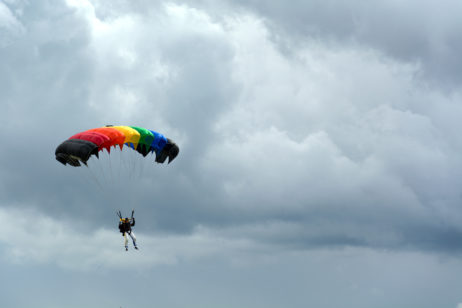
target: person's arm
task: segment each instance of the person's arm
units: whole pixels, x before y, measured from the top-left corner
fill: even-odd
[[[135,224],[135,219],[133,216],[131,226],[134,226]]]

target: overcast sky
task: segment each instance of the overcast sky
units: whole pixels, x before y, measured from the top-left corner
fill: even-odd
[[[237,0],[148,1],[140,0],[0,0],[0,136],[3,145],[0,156],[0,293],[3,308],[36,307],[183,307],[200,308],[353,307],[462,308],[462,139],[459,134],[462,129],[462,3],[457,0],[399,1],[325,0],[289,1]],[[108,124],[142,126],[164,134],[180,146],[180,154],[172,164],[159,165],[129,149],[90,159],[88,169],[63,166],[54,158],[55,147],[75,133]],[[115,213],[119,208],[127,217],[133,207],[138,221],[134,229],[141,251],[124,251]]]

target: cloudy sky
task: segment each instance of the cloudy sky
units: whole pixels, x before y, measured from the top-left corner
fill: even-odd
[[[0,0],[0,135],[3,146],[0,156],[0,294],[3,307],[89,307],[256,308],[297,307],[462,308],[462,140],[460,136],[462,109],[462,3],[457,0],[400,1],[324,0],[289,1],[237,0],[147,1],[141,0]],[[152,155],[144,159],[129,149],[90,159],[88,169],[60,165],[54,158],[55,147],[74,133],[108,124],[144,126],[162,133],[179,144],[180,154],[171,165],[155,165]],[[117,226],[116,209],[128,215],[133,207],[137,221],[135,229],[141,251],[125,251]]]

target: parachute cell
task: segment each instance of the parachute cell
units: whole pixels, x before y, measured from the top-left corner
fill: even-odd
[[[118,145],[122,150],[125,139],[125,135],[117,130],[113,128],[109,127],[100,127],[102,128],[97,128],[88,130],[88,132],[94,132],[102,134],[108,137],[109,138],[109,142],[107,144],[107,149],[109,153],[111,147],[115,147]]]
[[[111,126],[111,128],[113,128],[117,130],[122,133],[125,137],[124,143],[128,145],[134,149],[136,149],[140,138],[140,134],[137,131],[130,127],[126,126]]]
[[[140,138],[138,142],[138,146],[136,149],[139,153],[145,156],[150,152],[150,148],[152,143],[154,139],[154,137],[150,130],[148,130],[144,128],[132,126],[130,127],[134,129],[140,134]]]
[[[56,159],[65,165],[68,164],[75,167],[81,166],[80,165],[79,161],[85,164],[92,154],[98,157],[98,146],[94,143],[90,141],[79,139],[69,139],[60,144],[55,151]]]

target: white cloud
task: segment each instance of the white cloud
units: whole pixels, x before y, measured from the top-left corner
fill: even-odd
[[[25,33],[25,29],[21,22],[16,17],[14,12],[12,12],[6,4],[0,1],[0,49],[10,44],[15,40],[19,38],[21,35]],[[16,14],[22,14],[19,10]]]
[[[68,221],[58,221],[48,216],[32,211],[19,210],[8,208],[0,208],[0,218],[5,229],[0,235],[0,243],[3,247],[3,259],[8,262],[19,264],[54,264],[64,268],[76,270],[91,270],[103,268],[134,269],[145,269],[158,265],[173,264],[218,256],[222,257],[233,253],[244,252],[254,245],[249,240],[241,240],[218,237],[210,230],[199,227],[190,235],[151,235],[135,232],[140,250],[134,250],[131,244],[127,253],[123,246],[123,239],[116,227],[110,230],[102,228],[88,229],[79,228],[79,225]]]

